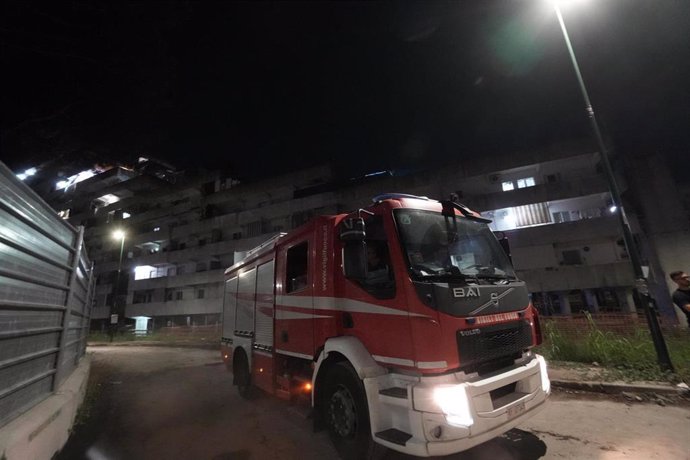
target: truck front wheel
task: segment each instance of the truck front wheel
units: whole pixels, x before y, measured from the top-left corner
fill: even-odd
[[[352,367],[348,364],[338,363],[331,368],[325,377],[321,403],[322,419],[328,428],[330,437],[341,458],[346,460],[369,459],[374,457],[374,452],[378,449],[371,436],[368,408],[363,384]]]

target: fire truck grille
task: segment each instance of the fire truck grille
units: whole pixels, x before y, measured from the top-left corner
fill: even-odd
[[[506,362],[510,364],[510,359],[519,357],[523,351],[532,345],[532,332],[528,320],[467,330],[461,330],[457,332],[457,337],[461,367],[466,372],[489,372],[494,369],[489,365],[493,363],[501,363],[501,367]]]

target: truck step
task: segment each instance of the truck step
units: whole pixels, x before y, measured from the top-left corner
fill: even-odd
[[[407,388],[397,387],[390,387],[392,388],[387,388],[379,390],[379,394],[395,398],[407,399],[408,395]]]
[[[413,436],[409,434],[395,428],[391,428],[380,432],[375,433],[375,436],[381,439],[398,445],[405,446],[407,441]]]

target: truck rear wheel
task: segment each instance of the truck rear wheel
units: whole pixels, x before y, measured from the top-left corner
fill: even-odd
[[[348,364],[338,363],[331,368],[325,377],[321,403],[322,419],[328,428],[330,437],[341,458],[348,460],[370,459],[374,457],[377,446],[371,436],[370,424],[366,396],[363,384],[352,367]]]

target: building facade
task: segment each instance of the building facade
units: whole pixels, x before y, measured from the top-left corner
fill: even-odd
[[[327,166],[311,168],[249,184],[241,184],[219,173],[188,175],[176,171],[170,165],[143,158],[135,168],[116,167],[103,170],[64,189],[51,191],[50,203],[73,223],[86,225],[85,240],[95,263],[98,280],[92,328],[105,329],[113,311],[138,322],[136,328],[142,330],[177,325],[205,325],[218,323],[222,306],[224,269],[240,259],[244,253],[275,234],[296,228],[317,214],[332,214],[356,209],[377,195],[389,192],[407,193],[441,199],[456,194],[459,200],[492,220],[491,229],[503,233],[510,243],[512,259],[518,275],[527,282],[535,305],[545,314],[568,314],[580,312],[635,312],[632,297],[634,278],[617,216],[599,162],[599,155],[578,145],[510,155],[499,158],[488,155],[403,175],[391,171],[343,181]],[[685,200],[657,155],[637,158],[619,173],[630,224],[643,249],[652,291],[666,320],[675,323],[677,317],[670,300],[666,273],[677,269],[688,270],[683,261],[690,260],[690,220]],[[111,237],[115,229],[125,230],[124,240]]]

